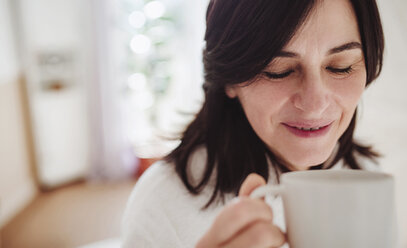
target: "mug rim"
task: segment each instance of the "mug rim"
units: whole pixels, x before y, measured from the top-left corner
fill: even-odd
[[[290,183],[325,184],[358,184],[372,183],[392,181],[394,180],[392,175],[382,172],[369,171],[363,170],[344,169],[342,170],[317,170],[297,171],[293,171],[282,174],[281,180],[282,184]]]

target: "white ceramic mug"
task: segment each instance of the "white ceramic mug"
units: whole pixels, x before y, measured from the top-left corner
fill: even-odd
[[[268,195],[281,195],[283,201],[287,231],[288,242],[291,248],[396,248],[396,225],[394,197],[394,178],[388,174],[358,170],[313,170],[311,171],[299,171],[286,173],[281,176],[281,184],[276,186],[268,185],[257,188],[250,196],[258,198]]]

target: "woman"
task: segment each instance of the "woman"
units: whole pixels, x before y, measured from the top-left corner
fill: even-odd
[[[365,88],[380,74],[384,42],[380,19],[375,0],[291,0],[211,0],[207,12],[206,46],[203,53],[205,70],[205,102],[194,120],[187,128],[183,135],[181,144],[166,157],[165,161],[155,164],[138,182],[130,199],[124,219],[124,247],[281,247],[286,243],[280,198],[267,203],[246,197],[257,187],[267,183],[276,184],[281,173],[298,170],[341,168],[366,169],[369,160],[373,160],[377,155],[370,147],[359,144],[353,138],[356,121],[356,107]]]

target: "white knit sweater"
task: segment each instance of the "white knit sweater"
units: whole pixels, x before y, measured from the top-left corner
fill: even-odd
[[[194,196],[189,193],[176,173],[173,165],[160,161],[151,166],[138,181],[129,199],[123,219],[122,234],[122,244],[124,248],[189,248],[194,247],[197,242],[209,228],[218,214],[224,206],[223,204],[212,205],[206,210],[201,209],[207,202],[212,194],[213,186],[213,178],[200,195]],[[206,160],[206,149],[198,149],[193,155],[189,162],[191,175],[196,181],[201,176]],[[266,202],[272,206],[274,214],[274,223],[285,232],[284,216],[281,197],[270,199],[266,198]],[[275,184],[276,180],[274,170],[270,170],[269,184]],[[226,198],[226,204],[235,197],[229,194]],[[336,164],[335,169],[341,168],[343,164]]]

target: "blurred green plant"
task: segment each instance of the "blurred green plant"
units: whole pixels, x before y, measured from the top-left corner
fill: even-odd
[[[126,50],[124,70],[128,77],[126,88],[127,93],[135,90],[148,92],[152,94],[153,98],[153,105],[162,97],[165,95],[171,83],[173,76],[171,72],[171,68],[176,55],[174,45],[177,34],[180,30],[181,22],[178,12],[180,0],[122,0],[121,8],[122,18],[119,22],[119,29],[125,32],[124,45]],[[138,77],[131,77],[135,74],[145,78],[145,80],[135,81]],[[154,106],[145,106],[149,108],[154,108]]]

